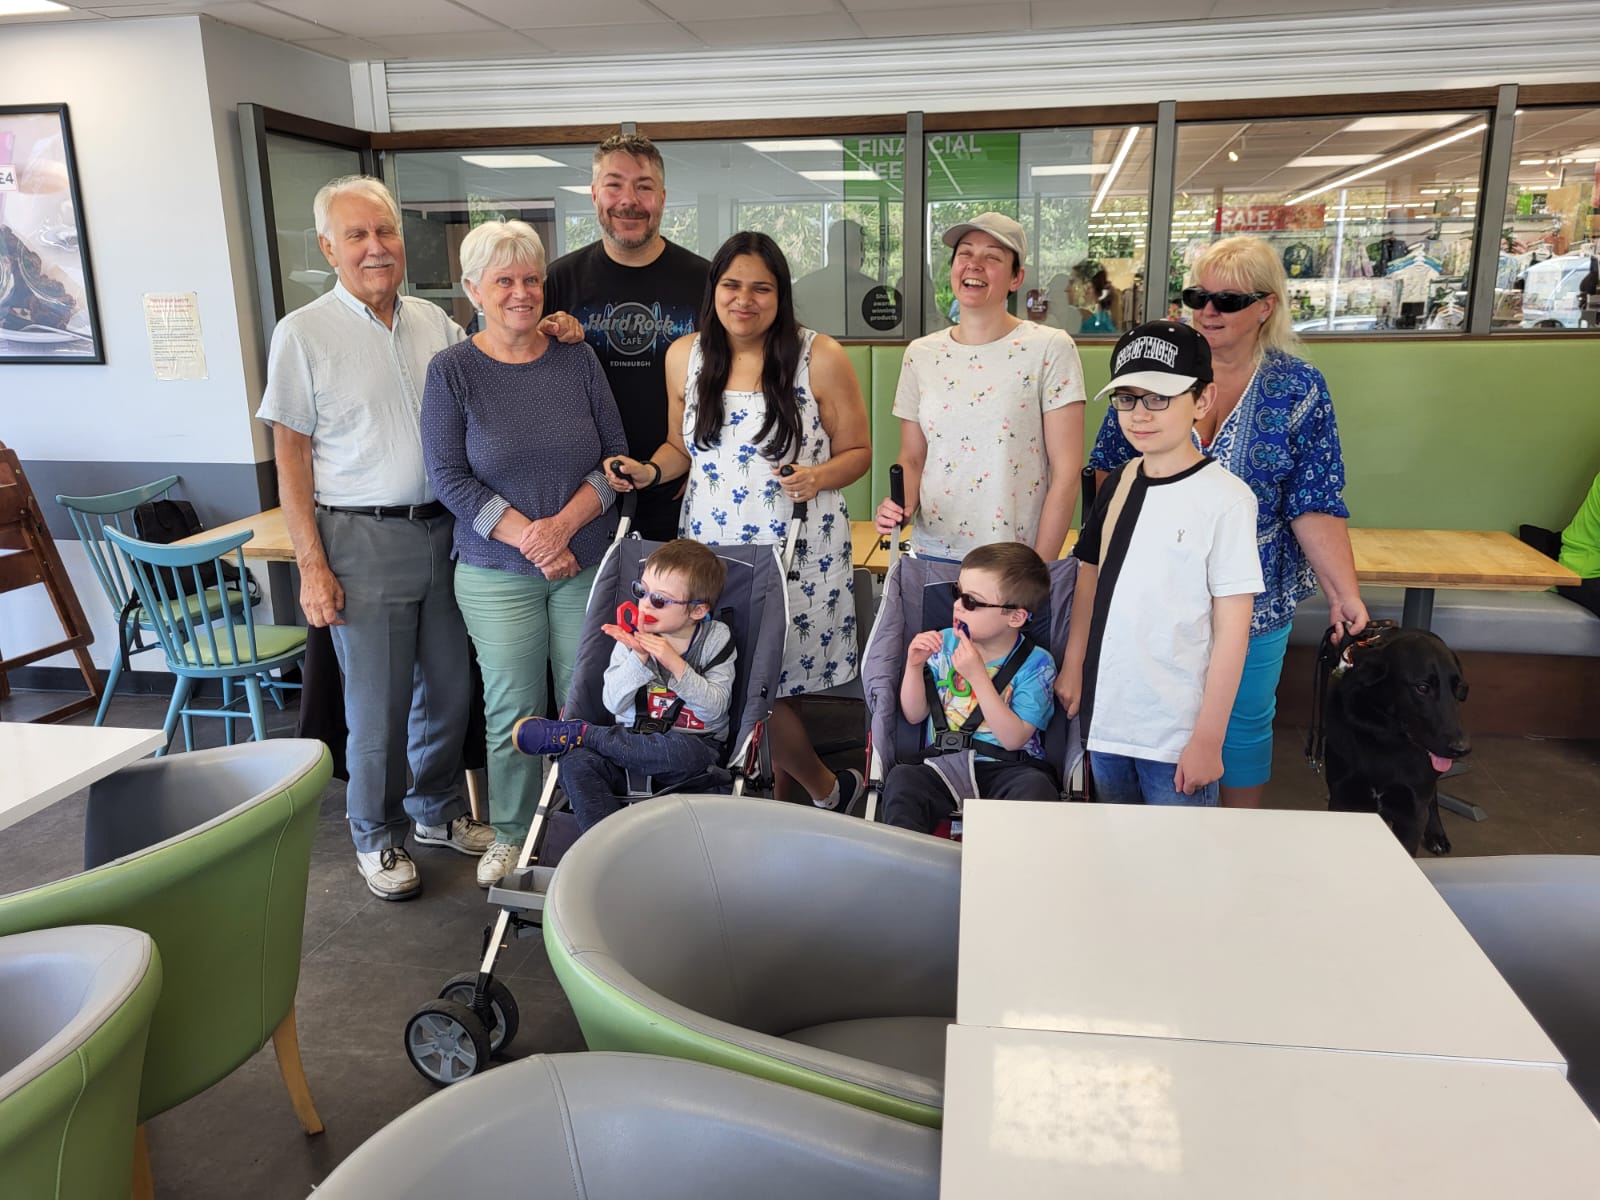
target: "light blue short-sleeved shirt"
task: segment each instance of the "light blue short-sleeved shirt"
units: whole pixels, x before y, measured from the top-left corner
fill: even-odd
[[[427,503],[435,498],[427,478],[419,429],[422,391],[429,362],[436,353],[463,340],[464,333],[439,307],[423,299],[399,296],[392,330],[339,283],[332,291],[285,317],[274,330],[265,393],[257,419],[281,425],[312,438],[312,466],[316,502],[332,506],[393,506]]]

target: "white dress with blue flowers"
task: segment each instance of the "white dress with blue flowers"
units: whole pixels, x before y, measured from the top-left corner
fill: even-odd
[[[728,391],[724,393],[725,417],[719,442],[707,449],[694,446],[697,386],[702,360],[698,339],[692,348],[685,386],[684,439],[691,460],[679,534],[709,544],[782,544],[793,507],[771,470],[773,463],[762,457],[755,438],[766,416],[762,392]],[[776,695],[789,696],[833,687],[856,677],[858,662],[849,517],[842,492],[827,489],[811,500],[794,562],[799,577],[788,582],[791,627]],[[808,383],[813,331],[802,330],[802,352],[795,385],[800,415],[801,443],[792,461],[809,467],[831,458],[831,443]]]

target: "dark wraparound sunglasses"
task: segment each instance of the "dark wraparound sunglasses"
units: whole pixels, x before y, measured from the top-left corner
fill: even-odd
[[[1228,314],[1240,312],[1267,296],[1268,292],[1248,292],[1226,291],[1211,292],[1204,289],[1192,287],[1183,290],[1181,294],[1182,301],[1185,306],[1197,312],[1203,309],[1209,302],[1218,313]]]
[[[1009,610],[1021,608],[1022,606],[1011,604],[985,602],[965,592],[957,592],[955,598],[956,602],[969,613],[982,609],[990,609]]]

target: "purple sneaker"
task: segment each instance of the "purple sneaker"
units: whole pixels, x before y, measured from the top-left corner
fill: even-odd
[[[516,722],[513,731],[513,742],[518,750],[527,755],[559,755],[571,747],[581,745],[588,726],[586,722],[575,720],[558,720],[535,717],[525,717]]]

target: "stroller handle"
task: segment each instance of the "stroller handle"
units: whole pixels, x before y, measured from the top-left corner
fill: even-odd
[[[792,516],[787,529],[782,557],[782,563],[787,580],[795,581],[800,577],[796,565],[797,559],[804,559],[806,552],[806,543],[804,538],[800,536],[801,527],[807,519],[808,505],[807,501],[794,501],[792,505]],[[780,477],[786,478],[794,474],[795,468],[793,463],[782,466],[779,471]]]
[[[627,536],[635,519],[638,496],[636,489],[618,493],[619,523],[615,537],[622,538]],[[607,463],[607,469],[618,478],[627,478],[621,467],[623,461],[619,458],[614,458]]]

